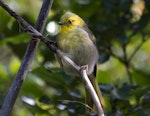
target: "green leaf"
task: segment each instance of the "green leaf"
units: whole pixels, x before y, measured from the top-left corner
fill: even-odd
[[[49,70],[43,67],[39,67],[35,69],[31,72],[34,74],[38,76],[51,86],[58,88],[62,87],[65,88],[66,88],[67,83],[65,81],[61,75],[60,73],[63,73],[59,71],[61,70],[55,69],[49,69]]]
[[[30,38],[30,36],[28,34],[24,33],[20,33],[20,34],[13,36],[5,38],[4,38],[0,41],[0,45],[11,43],[11,44],[15,44],[16,46],[16,44],[25,43],[29,42]]]

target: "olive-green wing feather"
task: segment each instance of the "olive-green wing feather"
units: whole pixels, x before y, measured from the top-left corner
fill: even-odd
[[[96,44],[96,40],[95,37],[90,29],[89,29],[87,25],[84,25],[83,28],[88,34],[90,39],[91,39],[94,44]],[[97,63],[94,68],[93,74],[96,78],[97,70]]]
[[[95,37],[92,32],[88,27],[87,25],[84,25],[83,28],[88,34],[90,39],[91,39],[94,44],[96,44],[96,40]]]

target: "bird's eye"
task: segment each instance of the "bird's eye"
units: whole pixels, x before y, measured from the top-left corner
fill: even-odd
[[[72,21],[70,20],[68,20],[68,24],[72,24]]]

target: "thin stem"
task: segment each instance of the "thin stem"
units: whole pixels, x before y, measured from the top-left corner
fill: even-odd
[[[81,75],[83,82],[84,80],[85,86],[89,91],[92,97],[97,110],[98,116],[104,116],[104,114],[101,103],[100,102],[95,90],[94,90],[93,86],[88,77],[86,71],[86,69],[82,69],[81,67]]]
[[[121,47],[123,47],[124,57],[124,64],[128,75],[130,84],[133,84],[133,80],[129,69],[130,65],[130,63],[128,61],[127,54],[126,50],[127,44],[125,44]]]
[[[128,74],[130,83],[133,84],[133,81],[129,68],[131,61],[137,52],[141,47],[146,40],[145,41],[145,37],[143,33],[142,36],[142,41],[140,43],[135,49],[132,53],[129,58],[127,58],[126,47],[127,46],[124,47],[125,59],[125,63],[124,64],[126,68],[127,74]],[[129,37],[131,37],[135,34],[133,34]]]
[[[130,70],[129,71],[129,67],[126,67],[126,69],[129,79],[130,84],[133,85],[133,81]]]
[[[138,46],[137,46],[128,59],[128,60],[130,63],[133,57],[134,57],[137,52],[141,47],[146,40],[145,41],[145,36],[143,34],[142,40]]]

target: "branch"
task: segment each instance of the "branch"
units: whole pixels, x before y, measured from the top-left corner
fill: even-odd
[[[140,43],[139,44],[131,54],[129,57],[130,58],[127,58],[126,47],[127,46],[123,46],[123,50],[125,55],[124,60],[124,64],[126,68],[127,73],[129,77],[129,80],[131,84],[134,84],[133,81],[130,70],[129,71],[130,64],[131,66],[131,61],[137,52],[141,47],[146,40],[144,34],[142,34],[142,39]],[[136,33],[134,33],[130,35],[130,39],[134,34]]]
[[[130,84],[133,85],[134,83],[133,84],[133,79],[131,75],[131,73],[129,69],[130,65],[128,61],[127,54],[127,49],[126,51],[127,43],[123,45],[122,46],[122,47],[124,55],[124,65],[126,69],[127,74],[129,79]]]
[[[104,114],[102,106],[96,93],[93,87],[93,86],[90,81],[87,75],[86,69],[82,69],[81,67],[81,73],[82,77],[81,75],[83,82],[84,80],[84,82],[86,86],[86,87],[90,93],[91,95],[97,110],[98,114],[98,116],[104,116]]]
[[[66,56],[59,50],[56,51],[56,52],[59,56],[60,57],[64,60],[68,62],[72,67],[73,65],[73,67],[79,74],[79,76],[80,74],[83,82],[84,82],[85,86],[88,90],[90,94],[91,95],[97,110],[99,116],[104,116],[104,112],[103,111],[102,106],[96,93],[91,82],[90,81],[87,75],[86,69],[87,71],[87,66],[85,65],[86,66],[81,66],[81,67],[75,64],[71,59]]]
[[[20,16],[18,14],[8,7],[8,5],[4,4],[4,2],[0,0],[0,6],[2,7],[13,17],[21,24],[24,31],[29,33],[29,34],[35,38],[37,38],[44,42],[54,53],[57,49],[56,45],[55,47],[55,42],[54,42],[50,40],[49,40],[45,37],[39,32],[41,30],[37,30],[27,22]],[[48,3],[43,4],[46,5],[50,5],[51,8],[51,5],[53,1],[54,0],[46,0],[44,1]],[[47,12],[43,11],[43,14],[47,13],[48,11]],[[36,24],[36,28],[38,25],[42,25],[41,24]],[[43,22],[45,19],[42,21],[41,22],[46,23],[44,22]],[[42,16],[42,13],[39,14]],[[43,8],[41,10],[45,8],[43,6]],[[40,21],[38,22],[40,23]]]
[[[143,44],[146,40],[144,35],[143,34],[142,40],[132,53],[128,59],[128,60],[130,63],[132,59],[140,48],[141,48]]]
[[[27,32],[35,38],[38,38],[45,43],[48,47],[48,48],[54,52],[59,55],[65,60],[73,66],[75,70],[77,70],[81,76],[84,83],[85,83],[86,87],[89,91],[89,92],[91,95],[96,106],[98,114],[100,115],[98,116],[104,116],[104,114],[101,104],[95,91],[88,77],[87,76],[86,69],[82,68],[85,66],[81,67],[80,67],[74,63],[71,59],[64,55],[63,51],[62,53],[56,46],[54,41],[49,40],[45,37],[39,32],[29,24],[21,17],[13,11],[6,5],[0,0],[0,5],[12,16],[21,24],[22,24],[22,25],[26,32]],[[15,81],[19,81],[13,83],[22,84],[23,81],[28,71],[27,69],[28,69],[30,62],[26,62],[27,59],[31,59],[27,56],[29,55],[27,55],[26,54],[22,65],[16,77]],[[30,48],[28,48],[27,53],[29,54]],[[33,39],[34,41],[32,42],[37,41],[37,39]],[[6,106],[4,107],[3,105],[3,109],[7,107]],[[26,67],[26,68],[23,67],[27,66]],[[13,87],[12,87],[12,88],[16,89]],[[13,86],[15,86],[14,84]],[[25,73],[22,73],[23,72]]]
[[[22,85],[27,74],[29,69],[29,67],[33,59],[34,55],[36,51],[37,45],[38,47],[39,40],[37,39],[32,38],[29,44],[23,59],[22,63],[18,72],[12,84],[6,97],[5,98],[4,102],[0,111],[0,116],[9,116],[10,112],[11,112],[16,100]],[[37,21],[36,26],[35,26],[38,31],[42,32],[47,18],[48,13],[51,7],[53,0],[44,0],[39,16]],[[25,26],[25,25],[29,28],[31,28],[29,24],[25,21],[18,15],[13,11],[6,5],[0,0],[0,4],[8,13],[14,17],[16,17],[17,21],[18,21]]]

